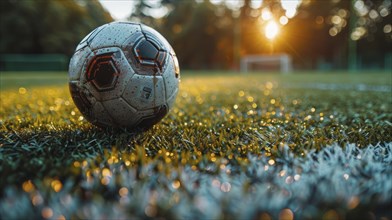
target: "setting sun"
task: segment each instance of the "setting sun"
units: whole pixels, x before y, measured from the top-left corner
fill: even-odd
[[[268,39],[272,40],[273,39],[278,35],[279,31],[279,27],[276,22],[273,21],[269,21],[265,27],[265,35]]]

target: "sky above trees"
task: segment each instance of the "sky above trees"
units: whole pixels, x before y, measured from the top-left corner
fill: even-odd
[[[99,0],[103,7],[112,15],[113,19],[118,20],[127,20],[131,14],[134,6],[134,1],[132,0]]]
[[[112,16],[116,20],[121,20],[119,21],[127,20],[134,10],[135,4],[138,1],[132,0],[99,0],[102,5]],[[287,17],[293,17],[296,12],[296,8],[298,7],[302,0],[281,0],[282,7],[287,11]],[[243,6],[243,1],[239,0],[232,0],[224,2],[229,7],[238,9]],[[154,11],[154,17],[161,17],[167,14],[168,10],[161,8],[159,12],[159,10]],[[255,8],[259,8],[263,1],[261,0],[251,0],[251,7]],[[225,0],[211,0],[210,2],[214,4],[221,4]],[[148,0],[153,4],[159,4],[160,0]]]

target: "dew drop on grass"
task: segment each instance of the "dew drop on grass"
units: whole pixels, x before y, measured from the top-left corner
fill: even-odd
[[[27,89],[23,87],[20,87],[18,91],[19,91],[19,94],[23,95],[27,93]]]

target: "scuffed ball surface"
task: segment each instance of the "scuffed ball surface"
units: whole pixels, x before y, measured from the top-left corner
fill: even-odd
[[[142,128],[148,128],[160,121],[173,106],[178,92],[179,74],[179,68],[177,58],[170,44],[157,32],[151,28],[141,24],[126,22],[114,22],[99,27],[86,36],[77,47],[75,53],[70,62],[69,71],[69,86],[71,95],[75,104],[88,121],[100,127],[112,127],[133,129]]]

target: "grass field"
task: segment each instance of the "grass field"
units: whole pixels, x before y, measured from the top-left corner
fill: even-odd
[[[391,73],[298,73],[289,75],[253,73],[244,75],[227,72],[184,72],[176,104],[167,117],[145,133],[130,133],[99,129],[87,122],[75,107],[68,91],[66,73],[1,73],[0,120],[0,219],[147,219],[151,218],[176,219],[391,219],[392,187],[392,79]]]

